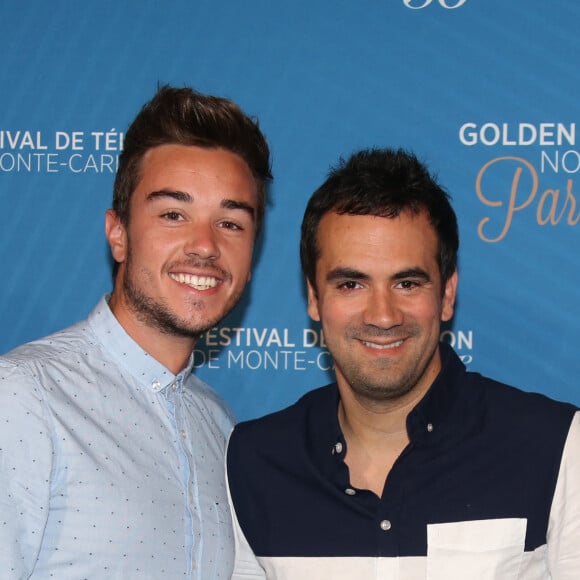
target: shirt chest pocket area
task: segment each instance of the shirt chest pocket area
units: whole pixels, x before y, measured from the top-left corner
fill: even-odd
[[[428,553],[427,558],[427,580],[464,580],[468,578],[480,580],[517,580],[524,550],[527,519],[510,519],[512,518],[458,522],[454,523],[432,524],[427,526]]]

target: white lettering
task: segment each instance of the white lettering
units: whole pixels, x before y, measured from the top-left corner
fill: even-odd
[[[236,353],[229,351],[227,354],[227,364],[228,368],[236,367],[241,369],[256,370],[261,369],[266,370],[270,369],[277,370],[297,370],[301,371],[306,370],[305,362],[309,362],[304,358],[306,351],[297,351],[281,350],[267,351],[251,350],[249,351],[240,351]]]
[[[528,146],[538,144],[544,146],[561,146],[567,144],[574,146],[576,141],[576,124],[572,122],[568,125],[561,123],[540,123],[536,125],[529,123],[519,123],[513,126],[507,123],[497,124],[490,121],[479,126],[474,122],[463,123],[459,129],[459,141],[466,146],[473,146],[479,144],[490,146],[500,145],[505,146]]]
[[[70,171],[74,173],[85,173],[89,172],[96,173],[115,173],[118,165],[118,156],[113,156],[109,154],[96,155],[91,154],[84,158],[81,154],[72,154],[69,159],[68,164]]]
[[[461,349],[466,349],[473,350],[473,331],[469,330],[467,333],[463,331],[459,331],[456,333],[450,330],[444,330],[440,335],[440,340],[447,343],[454,348]]]
[[[0,171],[5,172],[18,172],[38,173],[42,172],[53,173],[58,171],[57,164],[58,154],[36,153],[21,153],[15,154],[7,152],[0,155]]]
[[[419,10],[424,8],[430,5],[433,0],[402,0],[405,6],[410,9]],[[450,10],[458,8],[462,6],[468,0],[438,0],[438,4],[443,8]]]
[[[218,362],[219,350],[209,350],[206,352],[202,350],[195,349],[193,352],[193,356],[194,362],[193,364],[194,368],[199,368],[207,365],[209,368],[216,369],[220,368]]]
[[[95,131],[91,132],[91,136],[93,137],[95,150],[99,151],[103,148],[107,151],[121,151],[123,146],[124,138],[124,134],[121,132],[117,132],[115,128],[112,128],[109,132]]]
[[[70,148],[73,150],[84,150],[83,141],[83,133],[81,132],[65,133],[67,132],[57,131],[55,134],[55,148],[58,150],[64,150]]]
[[[556,150],[551,152],[552,158],[549,157],[549,152],[543,151],[541,153],[541,166],[540,170],[543,174],[546,170],[546,164],[549,165],[553,172],[558,173],[560,169],[564,172],[570,174],[580,172],[580,152],[575,150],[568,150],[561,154],[559,150]]]
[[[36,131],[34,134],[30,131],[17,131],[15,132],[0,130],[0,149],[4,149],[6,141],[10,150],[14,150],[19,149],[46,150],[49,148],[44,144],[42,142],[42,135],[41,131]]]

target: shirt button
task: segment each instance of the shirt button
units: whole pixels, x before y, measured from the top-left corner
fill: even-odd
[[[176,391],[178,389],[178,385],[175,383],[174,383],[171,388],[173,390],[171,391]]]
[[[434,428],[432,423],[428,423],[427,426],[427,431],[432,433]]]
[[[152,387],[154,391],[159,391],[161,387],[161,383],[157,380],[156,380],[152,382]]]
[[[346,494],[352,496],[353,496],[357,493],[356,492],[354,489],[350,488],[346,488],[345,491]]]
[[[180,435],[182,439],[185,439],[186,437],[186,431],[183,429],[180,430]]]
[[[341,442],[337,442],[334,447],[334,449],[335,453],[339,454],[342,453],[343,447],[342,443]]]
[[[380,526],[383,531],[387,531],[391,529],[391,522],[388,520],[383,520],[380,522]]]

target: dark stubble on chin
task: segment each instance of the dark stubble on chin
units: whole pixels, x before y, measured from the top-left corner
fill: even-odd
[[[369,401],[383,403],[399,400],[413,390],[423,375],[428,364],[436,352],[436,347],[424,362],[420,360],[420,356],[404,370],[393,369],[389,361],[377,362],[374,369],[366,369],[362,366],[362,362],[357,360],[345,360],[341,370],[356,397]],[[392,331],[386,331],[372,327],[350,327],[347,331],[347,335],[351,338],[370,340],[377,338],[394,340],[419,336],[421,332],[419,325],[409,324]]]
[[[197,339],[202,333],[212,327],[213,325],[208,328],[198,328],[188,325],[173,314],[170,310],[167,305],[144,294],[137,286],[132,283],[130,277],[125,277],[123,281],[124,292],[128,304],[138,320],[151,328],[155,328],[164,334],[181,337]]]
[[[138,320],[151,328],[155,328],[164,334],[178,337],[198,339],[200,335],[216,326],[233,308],[240,299],[242,291],[232,297],[229,303],[224,305],[224,310],[221,315],[207,321],[203,324],[196,326],[176,316],[167,305],[162,301],[154,299],[143,292],[138,285],[134,283],[129,262],[127,274],[123,279],[123,289],[128,304]],[[206,306],[200,301],[191,304],[192,309],[202,312]]]
[[[381,403],[392,402],[400,399],[412,391],[417,383],[417,377],[410,373],[399,377],[396,382],[390,382],[383,380],[375,382],[357,374],[352,372],[352,369],[347,369],[344,373],[355,395],[365,400]],[[388,377],[389,370],[385,368],[385,375]]]

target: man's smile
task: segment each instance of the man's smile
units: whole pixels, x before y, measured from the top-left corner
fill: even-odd
[[[169,273],[169,276],[174,280],[180,283],[185,284],[197,290],[204,291],[216,287],[220,282],[220,280],[211,276],[201,276],[185,273]]]
[[[398,347],[402,345],[404,341],[402,340],[387,344],[381,344],[373,342],[365,341],[361,341],[364,346],[374,349],[382,350],[393,349]]]

